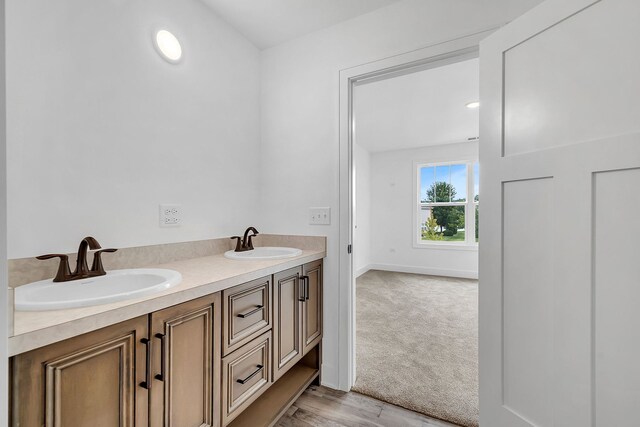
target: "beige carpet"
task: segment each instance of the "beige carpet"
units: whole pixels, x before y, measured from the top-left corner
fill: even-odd
[[[478,302],[477,281],[371,270],[357,279],[357,356],[356,367],[357,377],[354,391],[434,417],[471,427],[478,426]]]

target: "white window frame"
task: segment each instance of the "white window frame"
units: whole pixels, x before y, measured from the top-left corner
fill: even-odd
[[[478,244],[475,240],[475,208],[480,204],[474,201],[475,193],[475,177],[473,171],[474,164],[478,163],[477,157],[443,162],[432,162],[426,161],[414,162],[413,167],[414,178],[413,205],[413,248],[432,249],[471,250],[478,251]],[[443,202],[421,203],[420,199],[421,183],[421,168],[427,167],[447,166],[465,164],[467,168],[467,193],[465,202]],[[465,206],[465,241],[461,242],[443,241],[422,241],[421,219],[420,211],[423,205],[432,206]]]

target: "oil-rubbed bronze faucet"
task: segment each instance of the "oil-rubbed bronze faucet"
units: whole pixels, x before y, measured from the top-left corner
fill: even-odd
[[[71,273],[67,254],[49,254],[35,257],[40,260],[44,260],[54,258],[60,258],[60,262],[58,270],[53,282],[63,282],[77,280],[90,277],[101,276],[106,274],[102,263],[101,254],[105,252],[111,253],[117,251],[117,249],[103,249],[95,252],[91,269],[88,268],[87,257],[87,253],[89,249],[94,250],[102,249],[96,238],[89,236],[83,239],[80,243],[77,256],[75,272]]]
[[[232,240],[237,239],[236,245],[235,252],[242,252],[252,250],[254,249],[252,242],[252,237],[256,236],[260,233],[253,227],[249,227],[245,232],[243,238],[236,236],[231,237]],[[254,234],[249,235],[250,231]]]

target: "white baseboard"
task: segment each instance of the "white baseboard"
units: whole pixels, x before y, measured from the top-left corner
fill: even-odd
[[[461,278],[478,279],[478,272],[476,271],[457,270],[443,269],[424,267],[408,266],[388,264],[371,264],[367,266],[367,270],[378,270],[399,272],[439,276]]]
[[[355,276],[356,278],[364,274],[370,270],[372,269],[370,264],[369,264],[355,271]]]

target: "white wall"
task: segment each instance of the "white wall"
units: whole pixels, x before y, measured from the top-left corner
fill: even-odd
[[[457,144],[448,144],[417,149],[397,150],[371,154],[371,252],[372,268],[396,271],[463,277],[477,278],[478,270],[478,248],[451,248],[447,249],[415,248],[413,244],[415,233],[413,212],[415,199],[414,184],[416,177],[414,162],[444,162],[458,160],[478,160],[478,142],[466,142]]]
[[[262,137],[262,188],[263,224],[272,232],[327,235],[328,239],[328,256],[325,263],[325,334],[323,342],[323,383],[335,387],[338,383],[338,330],[348,323],[339,317],[338,258],[339,231],[337,218],[339,195],[339,70],[409,51],[476,32],[511,20],[537,4],[541,0],[406,0],[396,4],[264,51],[262,57],[261,133]],[[312,206],[332,206],[333,217],[331,226],[312,226],[308,224],[308,209]]]
[[[103,1],[67,0],[62,1],[32,0],[7,2],[7,55],[9,258],[27,257],[47,252],[73,252],[82,236],[94,235],[103,245],[121,247],[221,237],[239,233],[250,224],[262,229],[254,209],[258,193],[259,141],[259,51],[197,0],[109,0]],[[161,59],[152,46],[152,30],[162,25],[176,34],[182,43],[185,61],[174,66]],[[178,229],[158,227],[158,204],[165,202],[182,204],[184,225]]]
[[[355,197],[356,203],[353,238],[354,270],[356,277],[367,271],[371,263],[371,221],[372,217],[371,208],[371,154],[364,148],[357,144],[354,144],[354,148],[355,188]]]

